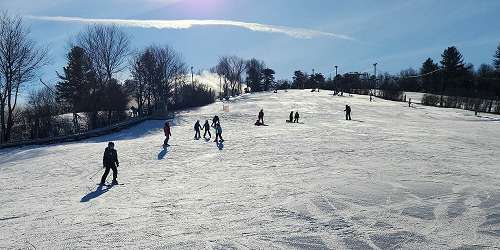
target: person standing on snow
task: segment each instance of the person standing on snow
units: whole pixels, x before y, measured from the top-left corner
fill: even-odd
[[[110,171],[110,168],[113,172],[113,178],[112,185],[116,185],[118,184],[117,179],[117,168],[119,164],[117,156],[117,152],[114,148],[114,143],[109,141],[108,146],[105,150],[103,157],[103,168],[105,168],[105,171],[101,179],[100,186],[105,185],[105,182],[108,175]]]
[[[258,122],[261,122],[259,123],[264,124],[264,119],[263,121],[264,115],[263,109],[261,109],[258,115]]]
[[[211,126],[215,128],[217,123],[221,123],[220,122],[219,118],[216,114],[212,120],[212,122]]]
[[[222,142],[225,140],[222,138],[222,129],[220,123],[217,123],[215,128],[216,132],[216,137],[214,141],[214,142],[218,143],[220,141],[218,140],[219,138],[221,143]]]
[[[163,127],[165,136],[166,137],[164,141],[164,145],[162,146],[167,147],[169,146],[168,142],[171,135],[171,133],[170,126],[168,122],[165,122],[164,129]]]
[[[206,135],[208,132],[209,138],[211,138],[210,127],[209,121],[207,119],[203,126],[204,130],[204,138],[206,138]]]
[[[346,120],[351,120],[351,109],[349,105],[346,105],[346,107],[344,111],[345,111],[346,115]]]
[[[200,122],[198,119],[194,126],[195,134],[195,135],[194,139],[196,140],[200,138],[201,138],[200,130],[201,128]]]
[[[293,122],[294,120],[293,121],[294,116],[294,112],[292,111],[291,110],[289,117],[289,122]]]
[[[292,122],[296,123],[299,123],[299,119],[300,117],[298,111],[295,112],[294,121]]]

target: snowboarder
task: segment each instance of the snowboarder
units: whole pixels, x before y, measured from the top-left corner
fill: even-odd
[[[207,119],[203,126],[204,130],[205,130],[204,133],[204,137],[205,139],[208,132],[209,138],[211,138],[210,127],[209,121]]]
[[[346,120],[351,120],[351,109],[349,105],[346,105],[346,107],[344,111],[345,111],[346,115]]]
[[[214,142],[218,143],[220,141],[218,140],[219,138],[221,143],[222,142],[224,141],[222,137],[222,129],[220,123],[217,123],[215,128],[216,132],[216,137],[214,141]]]
[[[296,123],[299,123],[299,119],[300,117],[298,111],[295,112],[294,121],[292,122]]]
[[[169,146],[168,142],[171,135],[171,133],[170,126],[168,122],[165,122],[164,129],[163,127],[165,136],[166,137],[164,141],[163,147],[167,147]]]
[[[263,121],[264,115],[263,109],[261,109],[258,115],[258,122],[259,122],[263,125],[264,123],[264,119]]]
[[[195,134],[195,135],[194,139],[197,140],[200,138],[201,138],[200,130],[201,128],[200,122],[198,119],[194,126]]]
[[[119,164],[117,156],[117,152],[114,148],[114,143],[109,141],[108,146],[105,150],[103,157],[103,168],[105,168],[105,171],[101,179],[100,185],[102,186],[105,185],[106,178],[110,171],[110,168],[113,172],[113,176],[112,185],[116,185],[118,184],[117,179],[117,168]]]
[[[221,123],[220,122],[219,118],[216,114],[212,120],[212,122],[211,126],[215,128],[217,123]]]
[[[292,122],[293,122],[294,114],[294,113],[295,112],[291,111],[289,116],[289,120],[287,121]]]

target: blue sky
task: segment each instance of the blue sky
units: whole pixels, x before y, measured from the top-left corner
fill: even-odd
[[[252,57],[264,60],[269,67],[275,69],[278,79],[291,77],[294,70],[299,69],[309,72],[313,69],[328,76],[333,72],[333,65],[339,65],[339,72],[371,70],[372,63],[377,62],[379,71],[394,73],[409,67],[418,68],[428,56],[438,61],[441,53],[446,47],[454,45],[463,53],[465,60],[477,66],[482,63],[491,63],[493,54],[500,41],[500,23],[497,16],[500,11],[500,1],[494,0],[386,0],[382,1],[360,0],[341,1],[327,0],[0,0],[0,9],[24,16],[27,24],[31,27],[32,37],[42,45],[49,47],[52,63],[43,70],[43,79],[53,83],[56,78],[55,70],[61,72],[64,65],[69,42],[88,23],[72,21],[68,18],[81,18],[88,20],[154,20],[222,20],[245,23],[239,26],[231,26],[216,24],[180,29],[165,28],[161,29],[140,27],[141,25],[127,23],[123,28],[131,36],[132,48],[140,48],[153,44],[168,44],[181,52],[186,62],[197,70],[207,69],[216,64],[218,56],[235,55],[248,59]],[[270,28],[281,28],[279,32],[261,31]],[[255,24],[261,24],[259,31],[250,30]],[[289,35],[287,31],[296,31],[303,35]],[[64,17],[56,22],[53,17]]]

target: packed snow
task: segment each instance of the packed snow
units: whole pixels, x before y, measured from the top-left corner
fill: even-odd
[[[149,121],[118,133],[79,142],[0,150],[0,248],[45,249],[103,248],[246,249],[285,249],[298,248],[321,249],[387,249],[500,248],[500,117],[491,115],[474,116],[473,112],[416,105],[410,108],[407,104],[377,99],[371,103],[368,96],[334,96],[328,91],[315,92],[296,90],[287,92],[251,94],[229,102],[229,112],[223,112],[221,102],[204,107],[178,113],[173,121],[171,147],[166,151],[161,147],[164,139],[162,128],[164,121]],[[102,174],[102,154],[108,141],[114,141],[120,163],[117,180],[124,185],[101,187],[97,185]],[[216,114],[220,116],[225,142],[220,148],[212,141],[194,140],[193,126],[196,120],[210,119]],[[298,124],[284,123],[291,111],[299,111],[301,118]],[[264,109],[266,126],[254,126],[259,109]],[[352,107],[352,120],[346,122],[343,111],[347,103]]]

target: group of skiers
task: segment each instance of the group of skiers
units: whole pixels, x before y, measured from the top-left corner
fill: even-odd
[[[197,140],[201,138],[201,129],[205,130],[204,131],[204,136],[203,136],[206,140],[210,140],[212,135],[211,136],[210,127],[212,127],[215,129],[216,137],[214,141],[214,142],[218,143],[219,141],[222,142],[224,141],[222,137],[222,128],[220,124],[220,120],[218,116],[216,114],[212,120],[212,124],[210,125],[208,120],[206,120],[203,126],[200,125],[200,121],[198,119],[194,125],[195,135],[194,139]],[[207,135],[208,133],[208,137],[207,139]]]
[[[295,112],[295,114],[295,116],[293,111],[292,111],[291,111],[289,116],[289,120],[287,120],[288,122],[293,123],[299,123],[299,119],[300,117],[298,111]]]
[[[113,179],[111,185],[118,185],[117,176],[117,168],[119,164],[117,152],[114,148],[114,143],[109,141],[108,146],[105,150],[103,158],[103,168],[105,168],[105,171],[101,179],[100,185],[105,185],[105,181],[111,169],[113,172]],[[202,127],[199,120],[196,121],[194,126],[195,134],[194,140],[195,138],[197,140],[201,138],[201,129],[203,129],[204,133],[203,137],[207,140],[211,139],[210,127],[213,127],[215,129],[216,137],[214,142],[221,143],[225,140],[222,137],[222,129],[219,118],[216,114],[212,120],[212,124],[210,125],[207,119]],[[171,146],[168,144],[171,134],[171,129],[168,120],[164,125],[163,129],[165,137],[163,147],[165,148]],[[298,123],[300,116],[298,112],[291,111],[287,122],[294,123]],[[262,108],[258,114],[258,119],[255,125],[264,125],[264,112]],[[347,104],[344,111],[346,116],[346,120],[351,120],[351,107]]]

